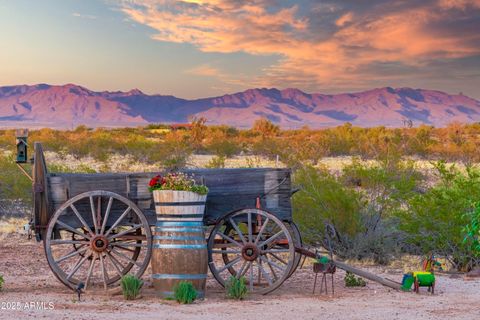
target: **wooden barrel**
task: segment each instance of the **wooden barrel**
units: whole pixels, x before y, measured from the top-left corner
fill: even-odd
[[[198,298],[204,298],[208,266],[207,245],[205,239],[203,220],[203,215],[205,207],[206,197],[191,192],[173,191],[163,191],[154,193],[154,197],[157,214],[157,221],[154,235],[152,259],[152,275],[154,286],[160,297],[167,298],[172,297],[174,288],[180,281],[188,281],[192,283],[197,291]]]

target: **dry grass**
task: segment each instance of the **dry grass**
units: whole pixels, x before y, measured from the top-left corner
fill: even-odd
[[[25,218],[18,218],[10,217],[12,218],[0,219],[0,234],[6,234],[19,233],[23,234],[25,233],[24,226],[29,221]]]

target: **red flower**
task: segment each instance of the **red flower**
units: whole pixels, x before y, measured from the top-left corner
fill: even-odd
[[[156,176],[150,180],[149,185],[151,187],[153,187],[158,184],[159,180],[165,180],[159,175]],[[163,184],[162,182],[161,184]]]

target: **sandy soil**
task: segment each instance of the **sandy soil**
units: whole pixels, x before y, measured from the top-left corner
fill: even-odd
[[[147,284],[143,291],[141,299],[133,301],[125,301],[122,296],[111,296],[99,294],[84,296],[81,302],[77,302],[75,295],[58,282],[50,270],[44,257],[42,244],[26,240],[25,236],[0,234],[0,274],[4,274],[5,282],[4,289],[0,294],[0,319],[98,319],[242,319],[278,320],[283,319],[458,319],[480,319],[480,279],[466,280],[462,276],[438,275],[436,294],[432,296],[424,289],[420,294],[397,292],[371,282],[364,288],[344,288],[343,283],[344,271],[339,271],[335,276],[335,295],[312,295],[314,275],[308,267],[298,271],[278,290],[268,296],[250,296],[247,300],[238,302],[225,299],[223,289],[212,279],[208,279],[207,298],[192,305],[179,305],[174,302],[157,299],[148,281],[148,275],[144,276]],[[45,304],[47,311],[21,307],[25,310],[11,310],[9,303],[19,303],[23,306],[31,301]],[[401,279],[402,270],[375,268],[369,269],[392,279]],[[53,304],[54,309],[49,309],[49,303]]]

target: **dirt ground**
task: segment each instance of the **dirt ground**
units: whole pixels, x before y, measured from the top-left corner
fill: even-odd
[[[465,280],[463,276],[455,275],[437,275],[437,288],[435,296],[428,294],[425,289],[419,294],[398,292],[369,281],[365,288],[345,288],[343,284],[344,272],[340,270],[335,276],[335,295],[312,295],[314,275],[309,266],[299,270],[276,291],[268,296],[250,296],[245,301],[232,301],[224,298],[224,290],[210,277],[207,286],[207,298],[191,305],[179,305],[175,302],[157,299],[148,279],[148,273],[144,277],[147,282],[140,299],[133,301],[126,301],[119,295],[111,296],[99,294],[84,296],[81,302],[77,302],[74,294],[67,289],[54,277],[47,264],[44,256],[42,244],[16,234],[0,234],[0,272],[5,278],[4,290],[0,294],[0,319],[113,319],[117,320],[124,319],[134,320],[147,319],[260,319],[264,320],[299,319],[440,319],[480,319],[480,279]],[[401,280],[402,270],[375,268],[368,269],[391,279]],[[44,306],[43,310],[32,306],[26,307],[31,301]],[[21,310],[12,310],[13,305],[21,306]]]

